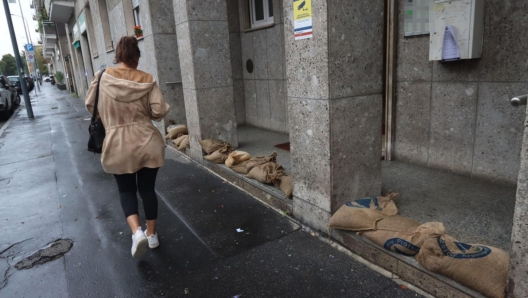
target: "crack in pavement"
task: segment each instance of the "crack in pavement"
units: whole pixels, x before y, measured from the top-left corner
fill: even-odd
[[[24,240],[23,240],[15,243],[11,245],[2,251],[0,252],[0,258],[4,258],[5,257],[1,257],[2,253],[3,254],[15,246],[22,243],[26,241],[32,240],[34,238],[29,238]]]
[[[34,253],[18,262],[14,267],[19,270],[29,269],[34,267],[60,258],[70,250],[73,245],[73,240],[69,239],[57,239],[46,246],[40,249]]]

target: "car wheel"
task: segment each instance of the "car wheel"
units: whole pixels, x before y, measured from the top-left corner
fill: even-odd
[[[18,107],[20,105],[21,101],[20,95],[18,93],[15,98],[15,103]]]

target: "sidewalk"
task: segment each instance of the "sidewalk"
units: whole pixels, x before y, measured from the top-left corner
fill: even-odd
[[[295,222],[269,208],[247,194],[168,148],[165,165],[160,171],[158,177],[160,247],[139,260],[130,258],[130,233],[123,217],[113,177],[102,170],[98,157],[86,151],[88,116],[82,100],[45,83],[33,108],[37,119],[29,120],[23,108],[0,137],[0,232],[4,233],[0,241],[0,274],[7,277],[0,284],[0,297],[33,297],[37,292],[40,297],[154,297],[354,297],[417,297],[421,296],[358,261],[350,254],[316,235],[312,235]],[[30,253],[58,238],[68,238],[74,241],[74,247],[62,258],[28,270],[17,271],[12,266]]]

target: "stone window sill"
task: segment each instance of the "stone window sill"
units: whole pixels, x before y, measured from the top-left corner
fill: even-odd
[[[244,30],[244,33],[246,33],[258,30],[270,28],[275,26],[275,24],[268,24],[270,25],[265,25],[257,27],[251,28]]]
[[[113,47],[109,47],[106,49],[106,53],[109,53],[114,51],[114,48]]]
[[[139,38],[137,38],[138,42],[143,40],[145,38],[143,36]]]

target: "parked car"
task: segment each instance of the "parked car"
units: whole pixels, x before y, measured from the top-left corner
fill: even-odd
[[[51,80],[49,76],[45,76],[44,78],[43,76],[43,81],[46,82],[50,82],[50,80]]]
[[[20,83],[19,76],[9,76],[7,77],[12,84],[15,85],[16,89],[19,94],[22,94],[22,89]],[[26,80],[26,84],[28,92],[30,92],[29,84]]]
[[[17,89],[16,88],[6,76],[2,75],[0,75],[0,87],[1,85],[4,89],[8,89],[11,93],[12,97],[11,95],[12,102],[14,103],[14,106],[16,106],[20,105],[21,97],[20,98],[21,93],[18,93]]]
[[[12,93],[10,90],[10,85],[4,84],[0,84],[0,118],[4,118],[7,119],[11,115],[14,110],[14,104],[12,98]]]

